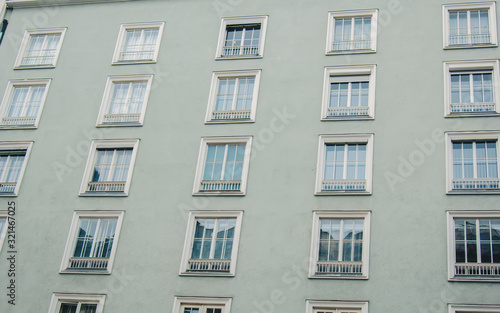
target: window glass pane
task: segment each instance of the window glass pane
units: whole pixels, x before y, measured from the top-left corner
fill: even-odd
[[[76,257],[91,257],[92,250],[95,236],[98,222],[98,219],[80,219],[80,226],[78,235],[73,256]]]
[[[74,303],[61,303],[61,307],[60,308],[59,313],[78,313],[76,312],[78,304]]]
[[[97,305],[95,304],[82,304],[79,313],[95,313],[97,308]]]

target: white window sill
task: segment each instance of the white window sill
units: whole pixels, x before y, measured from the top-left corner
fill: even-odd
[[[128,196],[128,194],[123,192],[87,192],[83,193],[80,193],[79,196],[88,197],[124,197]]]
[[[99,128],[112,127],[139,127],[143,126],[143,123],[136,123],[125,122],[121,123],[106,123],[98,124],[95,126]]]
[[[353,54],[361,54],[372,53],[376,53],[376,50],[341,50],[337,51],[329,51],[325,54],[328,55],[336,55]]]
[[[0,129],[4,130],[15,129],[36,129],[37,127],[38,126],[32,125],[17,125],[19,126],[13,125],[0,125]]]
[[[311,279],[329,279],[356,280],[368,280],[368,276],[364,275],[342,275],[338,274],[340,275],[309,275],[308,277]]]
[[[473,112],[455,113],[451,113],[447,115],[444,116],[447,118],[452,118],[471,117],[496,117],[500,116],[500,113],[491,111],[486,111],[484,112]]]
[[[370,116],[362,115],[353,115],[351,116],[333,116],[322,118],[321,117],[321,121],[330,121],[349,120],[374,120],[374,117]]]
[[[206,121],[205,124],[222,124],[247,123],[255,123],[255,120],[247,119],[228,119],[222,120],[222,119],[220,120],[214,120]]]
[[[468,195],[472,194],[472,195],[476,194],[480,195],[479,194],[483,195],[484,194],[500,194],[500,189],[473,189],[469,190],[448,190],[447,193],[449,195]]]
[[[31,65],[29,66],[20,66],[14,67],[14,70],[32,69],[46,69],[55,68],[55,65],[41,65],[37,66],[35,65]]]
[[[476,48],[481,48],[498,47],[498,45],[496,44],[486,44],[482,43],[480,44],[472,44],[454,45],[449,45],[444,47],[444,50],[463,49]]]
[[[112,273],[108,270],[78,270],[66,269],[59,272],[61,274],[68,274],[87,275],[109,275]]]
[[[216,60],[228,60],[245,59],[260,59],[264,57],[261,55],[246,55],[248,56],[243,55],[239,55],[237,56],[220,56],[216,57]]]
[[[126,61],[122,61],[112,62],[112,65],[123,65],[140,64],[150,64],[157,63],[157,61],[155,60],[138,60],[136,61],[132,60],[128,60]]]
[[[498,277],[480,277],[474,276],[476,277],[457,277],[449,278],[448,281],[467,282],[500,282],[500,276]]]
[[[241,191],[198,191],[192,194],[194,196],[245,196],[245,193]]]
[[[236,275],[232,273],[214,272],[182,272],[178,274],[181,276],[191,276],[196,277],[194,276],[201,277],[199,276],[208,277],[233,277]]]

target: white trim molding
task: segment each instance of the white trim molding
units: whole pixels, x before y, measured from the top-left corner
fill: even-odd
[[[8,220],[8,211],[0,211],[0,220],[3,220],[3,224],[0,224],[0,252],[1,254],[3,244],[6,236],[8,225],[9,225]]]
[[[60,268],[60,273],[83,274],[110,274],[112,269],[119,239],[121,227],[123,221],[124,211],[75,211],[73,217],[65,248],[65,250]],[[104,219],[114,219],[116,222],[112,238],[112,245],[109,257],[97,257],[93,256],[85,257],[73,257],[76,247],[80,226],[82,219],[93,220],[97,220],[98,224]],[[99,253],[98,249],[104,249],[104,247],[96,247],[94,241],[94,245],[90,249]],[[96,229],[96,232],[103,230],[109,235],[109,225],[106,228]],[[108,241],[105,245],[109,245]],[[94,240],[96,240],[94,235]]]
[[[232,298],[228,297],[205,297],[183,296],[176,296],[174,300],[173,309],[172,313],[180,313],[184,312],[182,309],[187,306],[191,307],[195,307],[200,309],[200,313],[206,313],[207,307],[212,308],[218,308],[222,309],[222,313],[230,313],[231,309]]]
[[[348,301],[326,300],[306,300],[306,313],[317,313],[332,310],[336,313],[368,313],[368,301]]]
[[[106,295],[102,294],[82,294],[76,293],[72,294],[68,293],[55,293],[52,295],[51,302],[49,308],[48,313],[59,313],[61,308],[61,304],[68,303],[73,304],[77,303],[78,307],[83,304],[92,304],[96,305],[96,309],[95,313],[103,313],[103,309]],[[79,310],[76,311],[79,312]]]
[[[15,62],[14,69],[52,68],[55,67],[59,56],[67,28],[52,28],[48,29],[36,29],[26,30]],[[54,50],[54,52],[45,56],[35,55],[31,57],[26,55],[30,40],[36,36],[55,36],[59,35],[59,39],[56,46],[49,49],[40,50],[45,51]],[[47,48],[47,38],[45,38],[42,43],[42,48]],[[35,58],[31,61],[25,59],[27,58]]]
[[[468,48],[485,47],[493,47],[498,45],[497,33],[496,10],[496,2],[475,2],[471,3],[442,5],[443,35],[443,48],[446,49]],[[481,10],[487,10],[488,14],[488,33],[485,33],[480,30],[476,33],[471,31],[470,14],[471,11],[478,11]],[[468,24],[467,34],[451,34],[450,29],[450,14],[455,12],[466,13]]]
[[[0,196],[16,196],[18,195],[23,176],[26,169],[33,142],[0,142],[0,154],[4,153],[4,155],[15,155],[17,156],[24,155],[23,163],[21,167],[20,171],[17,177],[16,181],[3,181],[5,177],[0,177]],[[4,170],[2,176],[6,175],[7,171]],[[8,164],[4,165],[7,166]]]
[[[120,29],[113,56],[112,65],[120,64],[154,63],[157,61],[158,54],[162,37],[163,29],[166,22],[152,22],[150,23],[138,23],[124,24],[120,25]],[[137,50],[137,49],[129,51],[129,53],[138,55],[142,54],[147,55],[140,57],[129,57],[123,58],[122,53],[124,53],[123,49],[125,42],[127,31],[141,31],[141,39],[144,39],[144,32],[149,30],[156,30],[158,33],[152,50],[142,51]],[[146,44],[142,43],[142,47]]]
[[[263,58],[265,40],[268,16],[250,16],[248,17],[230,17],[222,18],[215,58],[219,60],[230,59],[253,58]],[[241,27],[245,33],[249,26],[254,27],[259,26],[260,31],[259,32],[258,44],[254,46],[254,45],[247,46],[243,45],[239,46],[232,46],[225,47],[228,28],[235,27]]]
[[[500,313],[500,304],[492,304],[494,305],[486,304],[473,305],[471,304],[448,304],[448,313],[479,313],[477,312],[484,313]]]

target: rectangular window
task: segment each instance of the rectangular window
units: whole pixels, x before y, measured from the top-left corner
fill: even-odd
[[[112,266],[121,225],[123,217],[123,212],[108,212],[100,211],[92,212],[75,212],[61,267],[61,273],[110,273]]]
[[[369,10],[365,11],[330,12],[328,18],[327,45],[326,54],[345,53],[368,52],[376,52],[377,21],[378,10]]]
[[[158,23],[149,23],[127,24],[121,25],[113,59],[113,64],[126,63],[149,63],[156,62],[161,38],[164,25],[164,22]]]
[[[451,176],[449,191],[462,192],[496,192],[500,191],[499,182],[498,155],[498,133],[470,135],[462,136],[457,133],[448,134],[450,141],[450,149],[449,153],[451,157],[449,164],[449,168]],[[468,139],[462,137],[470,137]]]
[[[206,119],[206,122],[225,123],[254,121],[260,77],[260,70],[253,70],[249,71],[215,72],[213,74],[212,83]]]
[[[321,135],[320,140],[316,194],[342,194],[359,193],[364,194],[371,193],[371,171],[372,145],[373,135],[349,135],[345,136],[329,135]]]
[[[114,195],[123,196],[128,194],[132,172],[134,162],[138,144],[138,140],[103,140],[101,141],[93,141],[86,169],[80,192],[80,195],[101,195],[110,196]]]
[[[27,161],[32,144],[32,142],[26,142],[12,143],[0,143],[0,196],[16,196],[19,190],[21,181],[25,170]]]
[[[27,68],[50,67],[55,67],[66,30],[66,28],[59,28],[55,29],[27,30],[24,36],[15,64],[15,68]]]
[[[76,294],[53,294],[50,306],[49,313],[102,313],[105,299],[106,295],[98,295]]]
[[[239,237],[241,225],[242,211],[222,211],[214,212],[205,211],[201,212],[190,212],[183,256],[183,260],[181,266],[180,274],[185,275],[225,275],[234,276]]]
[[[248,172],[251,137],[227,137],[223,138],[203,138],[201,146],[196,179],[193,194],[223,194],[244,195],[246,188],[246,179]]]
[[[200,298],[194,297],[175,297],[173,313],[230,313],[230,309],[232,300],[231,298],[208,298],[204,297]]]
[[[106,86],[97,123],[98,126],[137,126],[143,124],[144,117],[152,81],[152,75],[142,75],[140,76],[131,76],[109,77]]]
[[[48,88],[50,83],[49,79],[45,80],[34,80],[10,81],[8,85],[1,105],[0,112],[1,119],[0,123],[0,127],[5,128],[30,128],[37,127],[46,97]]]
[[[312,247],[311,250],[311,260],[314,260],[311,264],[309,276],[312,278],[355,278],[368,279],[369,230],[370,216],[370,212],[342,212],[314,211]]]
[[[485,3],[474,3],[451,5],[443,5],[444,37],[444,48],[458,48],[482,46],[491,46],[497,44],[496,25],[496,10],[494,1]]]
[[[1,253],[3,242],[4,242],[8,226],[8,220],[7,222],[8,215],[6,211],[0,211],[0,251]]]
[[[448,307],[448,313],[500,313],[500,306],[498,305],[475,305],[453,304],[449,304]]]
[[[259,17],[225,18],[222,19],[216,58],[221,58],[262,57],[264,45],[265,35],[267,20],[267,16],[263,16]]]
[[[447,213],[448,215],[448,229],[450,241],[449,244],[449,279],[458,280],[500,280],[500,212],[494,211],[451,211]]]
[[[330,67],[325,67],[325,79],[323,103],[322,116],[322,120],[341,119],[367,119],[374,118],[375,90],[375,75],[376,65],[369,66]]]
[[[306,313],[368,313],[368,302],[363,302],[347,301],[349,302],[341,301],[333,301],[306,300]]]
[[[490,61],[445,62],[445,83],[446,89],[445,114],[448,116],[484,116],[500,114],[498,106],[499,88],[495,83],[499,78],[499,73],[498,60]]]

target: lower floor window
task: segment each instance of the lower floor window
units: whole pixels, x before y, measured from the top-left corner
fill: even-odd
[[[173,313],[230,313],[230,308],[232,300],[231,298],[218,298],[196,297],[175,297]]]
[[[56,293],[58,294],[53,294],[51,303],[49,313],[102,313],[105,297],[105,295],[98,295],[76,294],[70,294]]]
[[[368,313],[368,302],[348,301],[338,301],[330,300],[332,301],[324,300],[321,301],[317,300],[307,300],[306,313]]]

